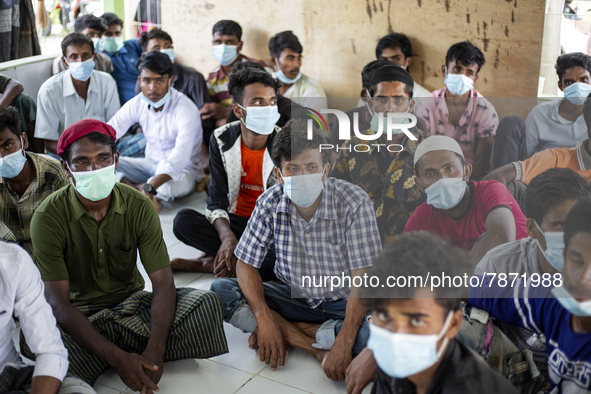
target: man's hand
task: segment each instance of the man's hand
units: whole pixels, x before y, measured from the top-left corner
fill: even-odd
[[[156,209],[158,213],[160,212],[162,208],[162,204],[160,200],[159,200],[153,195],[142,190],[142,193],[148,197],[152,202]]]
[[[366,386],[374,380],[377,370],[377,365],[371,350],[365,347],[358,356],[353,359],[346,372],[347,394],[360,394]]]
[[[162,354],[158,353],[147,348],[141,356],[142,357],[150,361],[159,368],[155,370],[150,369],[144,367],[144,371],[151,381],[158,384],[163,374],[163,359]],[[149,390],[144,384],[144,388],[142,389],[142,393],[144,392],[148,394],[151,394],[151,390]]]
[[[140,391],[143,393],[150,394],[154,391],[159,391],[158,387],[146,373],[146,370],[153,372],[158,371],[159,367],[149,360],[137,354],[122,352],[123,356],[119,358],[114,366],[118,374],[124,383],[130,388],[135,391]]]
[[[234,277],[237,261],[234,251],[237,245],[238,241],[236,237],[233,233],[229,232],[222,240],[222,242],[214,261],[214,266],[213,271],[217,278],[226,277]]]
[[[215,120],[220,119],[225,119],[228,112],[225,107],[218,103],[211,102],[209,103],[205,103],[203,107],[200,110],[201,119],[204,120],[211,118]]]
[[[343,344],[337,336],[337,339],[331,348],[326,358],[322,363],[322,367],[327,377],[335,381],[341,381],[345,379],[346,371],[352,359],[352,348]]]
[[[283,368],[285,361],[286,351],[284,342],[282,332],[280,327],[271,315],[266,315],[257,318],[258,325],[257,340],[260,360],[265,362],[267,365],[271,363],[271,369],[275,370],[279,361],[279,367]]]

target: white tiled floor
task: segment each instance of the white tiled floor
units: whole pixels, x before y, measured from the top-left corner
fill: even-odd
[[[244,333],[228,324],[224,323],[230,353],[205,360],[184,360],[165,364],[163,377],[159,385],[160,393],[223,393],[255,394],[278,393],[296,394],[301,393],[346,393],[345,382],[333,382],[325,376],[318,362],[304,352],[291,348],[284,368],[273,371],[258,359],[258,355],[248,348],[247,341],[249,334]],[[178,201],[165,204],[160,215],[166,244],[171,258],[177,257],[194,258],[199,252],[177,240],[172,231],[172,224],[174,217],[179,210],[186,207],[204,211],[207,197],[205,193],[198,193]],[[100,378],[95,386],[95,390],[100,394],[131,393],[112,368]],[[177,287],[190,287],[208,290],[215,277],[210,274],[186,273],[175,273],[175,283]],[[140,269],[146,280],[146,289],[151,290],[150,281],[140,265]],[[368,387],[363,393],[369,393]]]

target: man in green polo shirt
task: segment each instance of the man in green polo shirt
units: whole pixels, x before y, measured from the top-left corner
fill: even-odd
[[[67,176],[72,179],[72,184],[51,195],[35,212],[31,225],[35,260],[46,287],[45,293],[61,329],[64,343],[69,352],[70,372],[92,385],[109,366],[113,367],[127,386],[134,390],[150,393],[156,390],[163,371],[163,362],[180,359],[210,357],[228,352],[222,324],[222,302],[215,293],[193,289],[176,290],[158,215],[149,198],[133,188],[115,182],[119,156],[115,141],[116,130],[101,121],[88,119],[73,124],[60,136],[57,149]],[[143,265],[152,283],[153,293],[143,291],[144,281],[136,266],[138,249]]]

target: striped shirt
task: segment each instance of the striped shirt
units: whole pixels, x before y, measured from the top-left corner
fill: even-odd
[[[227,86],[229,78],[229,74],[226,74],[221,64],[219,65],[211,72],[210,72],[207,78],[207,85],[209,94],[213,102],[219,103],[226,107],[230,106],[232,103],[232,97],[229,92]],[[250,61],[258,63],[264,67],[268,66],[262,61],[249,58],[241,54],[240,53],[234,64],[246,61]]]
[[[347,298],[350,290],[350,282],[331,290],[329,278],[328,286],[324,286],[324,278],[341,277],[350,277],[353,270],[370,267],[375,257],[381,253],[382,247],[371,200],[361,188],[345,181],[329,177],[324,183],[324,188],[319,206],[309,222],[303,219],[288,197],[283,192],[283,184],[277,184],[270,188],[259,197],[250,220],[235,250],[236,258],[259,269],[268,251],[274,245],[277,259],[274,272],[282,282],[292,287],[292,293],[299,298],[304,297],[311,308],[315,308],[325,301]],[[323,286],[313,286],[320,282]]]
[[[64,186],[68,185],[69,181],[58,161],[48,156],[27,152],[27,156],[32,162],[35,168],[35,178],[21,197],[14,192],[9,184],[4,178],[0,177],[0,237],[5,241],[17,242],[22,246],[32,255],[33,249],[30,233],[30,225],[33,214],[37,208],[50,194]]]

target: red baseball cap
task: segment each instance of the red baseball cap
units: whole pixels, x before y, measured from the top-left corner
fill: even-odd
[[[74,142],[92,132],[97,132],[109,136],[116,142],[116,130],[111,126],[101,121],[93,119],[84,119],[73,124],[64,130],[64,131],[59,138],[57,146],[57,154],[61,157],[65,150]]]

